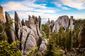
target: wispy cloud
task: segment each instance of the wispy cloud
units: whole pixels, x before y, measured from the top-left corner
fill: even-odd
[[[65,6],[63,6],[63,4],[56,2],[54,2],[55,5],[60,8],[64,10],[68,10],[71,9]]]
[[[85,0],[61,0],[61,3],[68,6],[78,9],[85,9]]]

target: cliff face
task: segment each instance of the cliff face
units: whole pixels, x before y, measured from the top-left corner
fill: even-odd
[[[68,16],[64,15],[65,16],[60,16],[55,22],[53,27],[52,32],[58,32],[60,28],[60,27],[64,27],[65,31],[67,29],[69,29],[73,30],[74,26],[73,22],[74,24],[74,20],[72,16],[69,18]]]
[[[4,8],[0,6],[0,21],[3,22],[4,20],[3,9]]]

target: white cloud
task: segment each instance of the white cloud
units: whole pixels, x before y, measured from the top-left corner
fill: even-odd
[[[29,3],[28,0],[24,0],[26,1],[18,2],[12,2],[12,1],[5,4],[3,4],[4,10],[7,11],[17,11],[20,18],[27,19],[28,18],[28,14],[29,15],[41,16],[43,18],[51,18],[55,20],[57,10],[58,12],[59,10],[47,7],[46,8],[46,4],[35,4],[34,1],[36,0],[30,1],[32,0],[29,0]],[[12,13],[8,13],[11,14],[12,19],[14,16],[14,14]],[[55,15],[54,16],[54,14],[55,14]]]
[[[75,8],[80,9],[85,9],[85,5],[84,7],[85,3],[85,0],[61,0],[62,4]]]
[[[12,11],[23,10],[27,10],[25,11],[29,10],[33,10],[33,8],[29,8],[26,6],[20,3],[11,2],[7,2],[9,3],[2,5],[4,6],[4,10],[7,11]]]

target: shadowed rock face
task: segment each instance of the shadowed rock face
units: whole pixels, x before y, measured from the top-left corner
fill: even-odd
[[[18,16],[17,12],[15,12],[15,17],[14,15],[15,21],[15,29],[16,39],[19,39],[21,37],[19,35],[21,34],[19,33],[18,32],[22,25]]]
[[[22,26],[25,26],[25,23],[23,19],[22,18],[21,24],[22,22]]]
[[[85,24],[84,24],[82,29],[81,30],[79,34],[79,40],[78,38],[79,44],[79,48],[85,48]]]
[[[60,27],[64,27],[65,31],[67,29],[69,29],[73,30],[74,27],[73,22],[74,22],[73,17],[69,18],[69,17],[65,15],[66,16],[61,16],[55,21],[52,32],[58,32],[60,28]]]
[[[11,43],[11,42],[15,41],[15,36],[14,32],[13,23],[11,22],[13,22],[11,18],[7,12],[5,12],[6,21],[5,25],[7,26],[6,31],[6,33],[9,38],[8,37],[8,42]]]

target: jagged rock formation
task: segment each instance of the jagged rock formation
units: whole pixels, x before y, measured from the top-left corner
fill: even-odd
[[[1,5],[0,8],[0,22],[5,22],[4,19],[3,11],[3,7]]]
[[[28,20],[24,22],[24,20],[20,21],[19,17],[18,16],[17,12],[15,12],[14,18],[14,22],[13,20],[8,13],[9,12],[5,12],[5,16],[6,22],[4,23],[6,27],[5,31],[7,36],[8,38],[9,36],[8,41],[10,43],[12,43],[14,41],[19,40],[20,42],[19,46],[17,47],[22,51],[23,55],[22,56],[26,55],[27,56],[27,54],[29,51],[28,50],[32,49],[37,47],[37,49],[40,53],[41,52],[42,55],[46,49],[47,45],[46,47],[47,41],[44,39],[43,39],[42,35],[41,31],[42,33],[41,28],[41,17],[39,16],[40,17],[33,16],[29,16],[29,19]],[[4,14],[2,14],[0,18],[0,20],[2,16],[3,17],[2,15]],[[1,10],[0,12],[2,12]]]
[[[74,20],[72,15],[69,19],[69,17],[65,15],[64,16],[60,16],[55,22],[53,27],[52,32],[58,32],[60,28],[60,27],[64,27],[65,31],[67,29],[69,29],[73,30],[74,28]]]
[[[44,48],[44,46],[46,47],[46,41],[43,41],[44,39],[42,39],[42,34],[41,34],[41,31],[40,28],[41,26],[40,26],[41,25],[41,19],[39,15],[39,18],[37,18],[36,16],[33,16],[31,17],[31,16],[29,16],[29,19],[24,22],[24,20],[20,21],[19,17],[18,17],[17,13],[15,12],[15,33],[16,33],[16,37],[17,37],[17,39],[19,39],[21,43],[20,43],[20,48],[22,50],[23,53],[23,55],[27,55],[27,51],[36,47],[38,47],[39,50],[41,50],[41,48],[43,48],[43,50],[41,51],[42,54],[42,51],[45,51],[46,50],[46,48]],[[44,43],[41,42],[43,41]],[[44,44],[44,46],[42,44]]]

